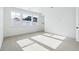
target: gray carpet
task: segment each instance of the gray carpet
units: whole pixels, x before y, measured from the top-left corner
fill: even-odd
[[[36,43],[45,48],[46,49],[48,49],[50,51],[79,51],[79,42],[76,42],[74,38],[74,40],[72,39],[67,38],[64,40],[63,41],[56,49],[52,49],[49,47],[43,44],[41,44],[41,43],[31,39],[29,38],[37,35],[42,35],[45,33],[43,32],[36,32],[38,33],[34,33],[21,35],[11,37],[5,38],[1,49],[0,51],[23,51],[23,50],[16,42],[16,41],[21,40],[27,38],[28,38],[33,41],[34,41],[34,45]],[[46,36],[46,37],[47,37],[48,36]],[[44,35],[44,36],[45,36],[45,35]]]

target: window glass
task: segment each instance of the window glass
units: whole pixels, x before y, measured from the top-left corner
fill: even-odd
[[[21,13],[15,12],[11,12],[11,18],[16,21],[20,21],[21,19]]]
[[[32,20],[32,16],[31,16],[27,14],[23,14],[23,16],[22,20],[25,21],[31,21]]]

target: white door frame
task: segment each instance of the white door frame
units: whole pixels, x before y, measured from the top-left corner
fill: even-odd
[[[79,41],[79,29],[77,29],[77,27],[79,27],[78,23],[79,25],[79,11],[78,7],[76,7],[76,41]]]

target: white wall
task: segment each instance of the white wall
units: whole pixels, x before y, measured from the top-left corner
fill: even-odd
[[[76,22],[75,13],[75,8],[71,7],[73,8],[69,7],[62,7],[56,8],[58,7],[54,8],[47,8],[43,10],[43,12],[45,16],[45,32],[48,32],[57,34],[61,35],[72,38],[74,39],[75,37],[75,22],[76,24],[75,20]]]
[[[10,36],[21,34],[24,34],[27,33],[25,34],[30,33],[40,31],[41,31],[45,30],[42,28],[44,28],[42,22],[44,21],[43,16],[39,13],[34,12],[21,9],[15,8],[5,8],[4,14],[5,13],[4,19],[5,17],[4,22],[4,35],[5,37]],[[30,24],[26,23],[26,25],[23,25],[23,23],[15,24],[12,23],[11,14],[11,13],[9,12],[14,11],[22,13],[27,13],[33,15],[37,15],[38,17],[38,22],[35,24]]]
[[[3,40],[3,9],[4,8],[0,7],[0,48],[1,48]]]

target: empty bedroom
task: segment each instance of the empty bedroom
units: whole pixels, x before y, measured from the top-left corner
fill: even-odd
[[[0,7],[0,15],[1,13],[0,18],[3,20],[0,20],[0,22],[3,21],[3,28],[0,32],[3,32],[0,35],[2,38],[0,40],[0,51],[79,51],[79,36],[78,38],[79,34],[79,8],[77,7]],[[0,27],[2,26],[1,24]]]

